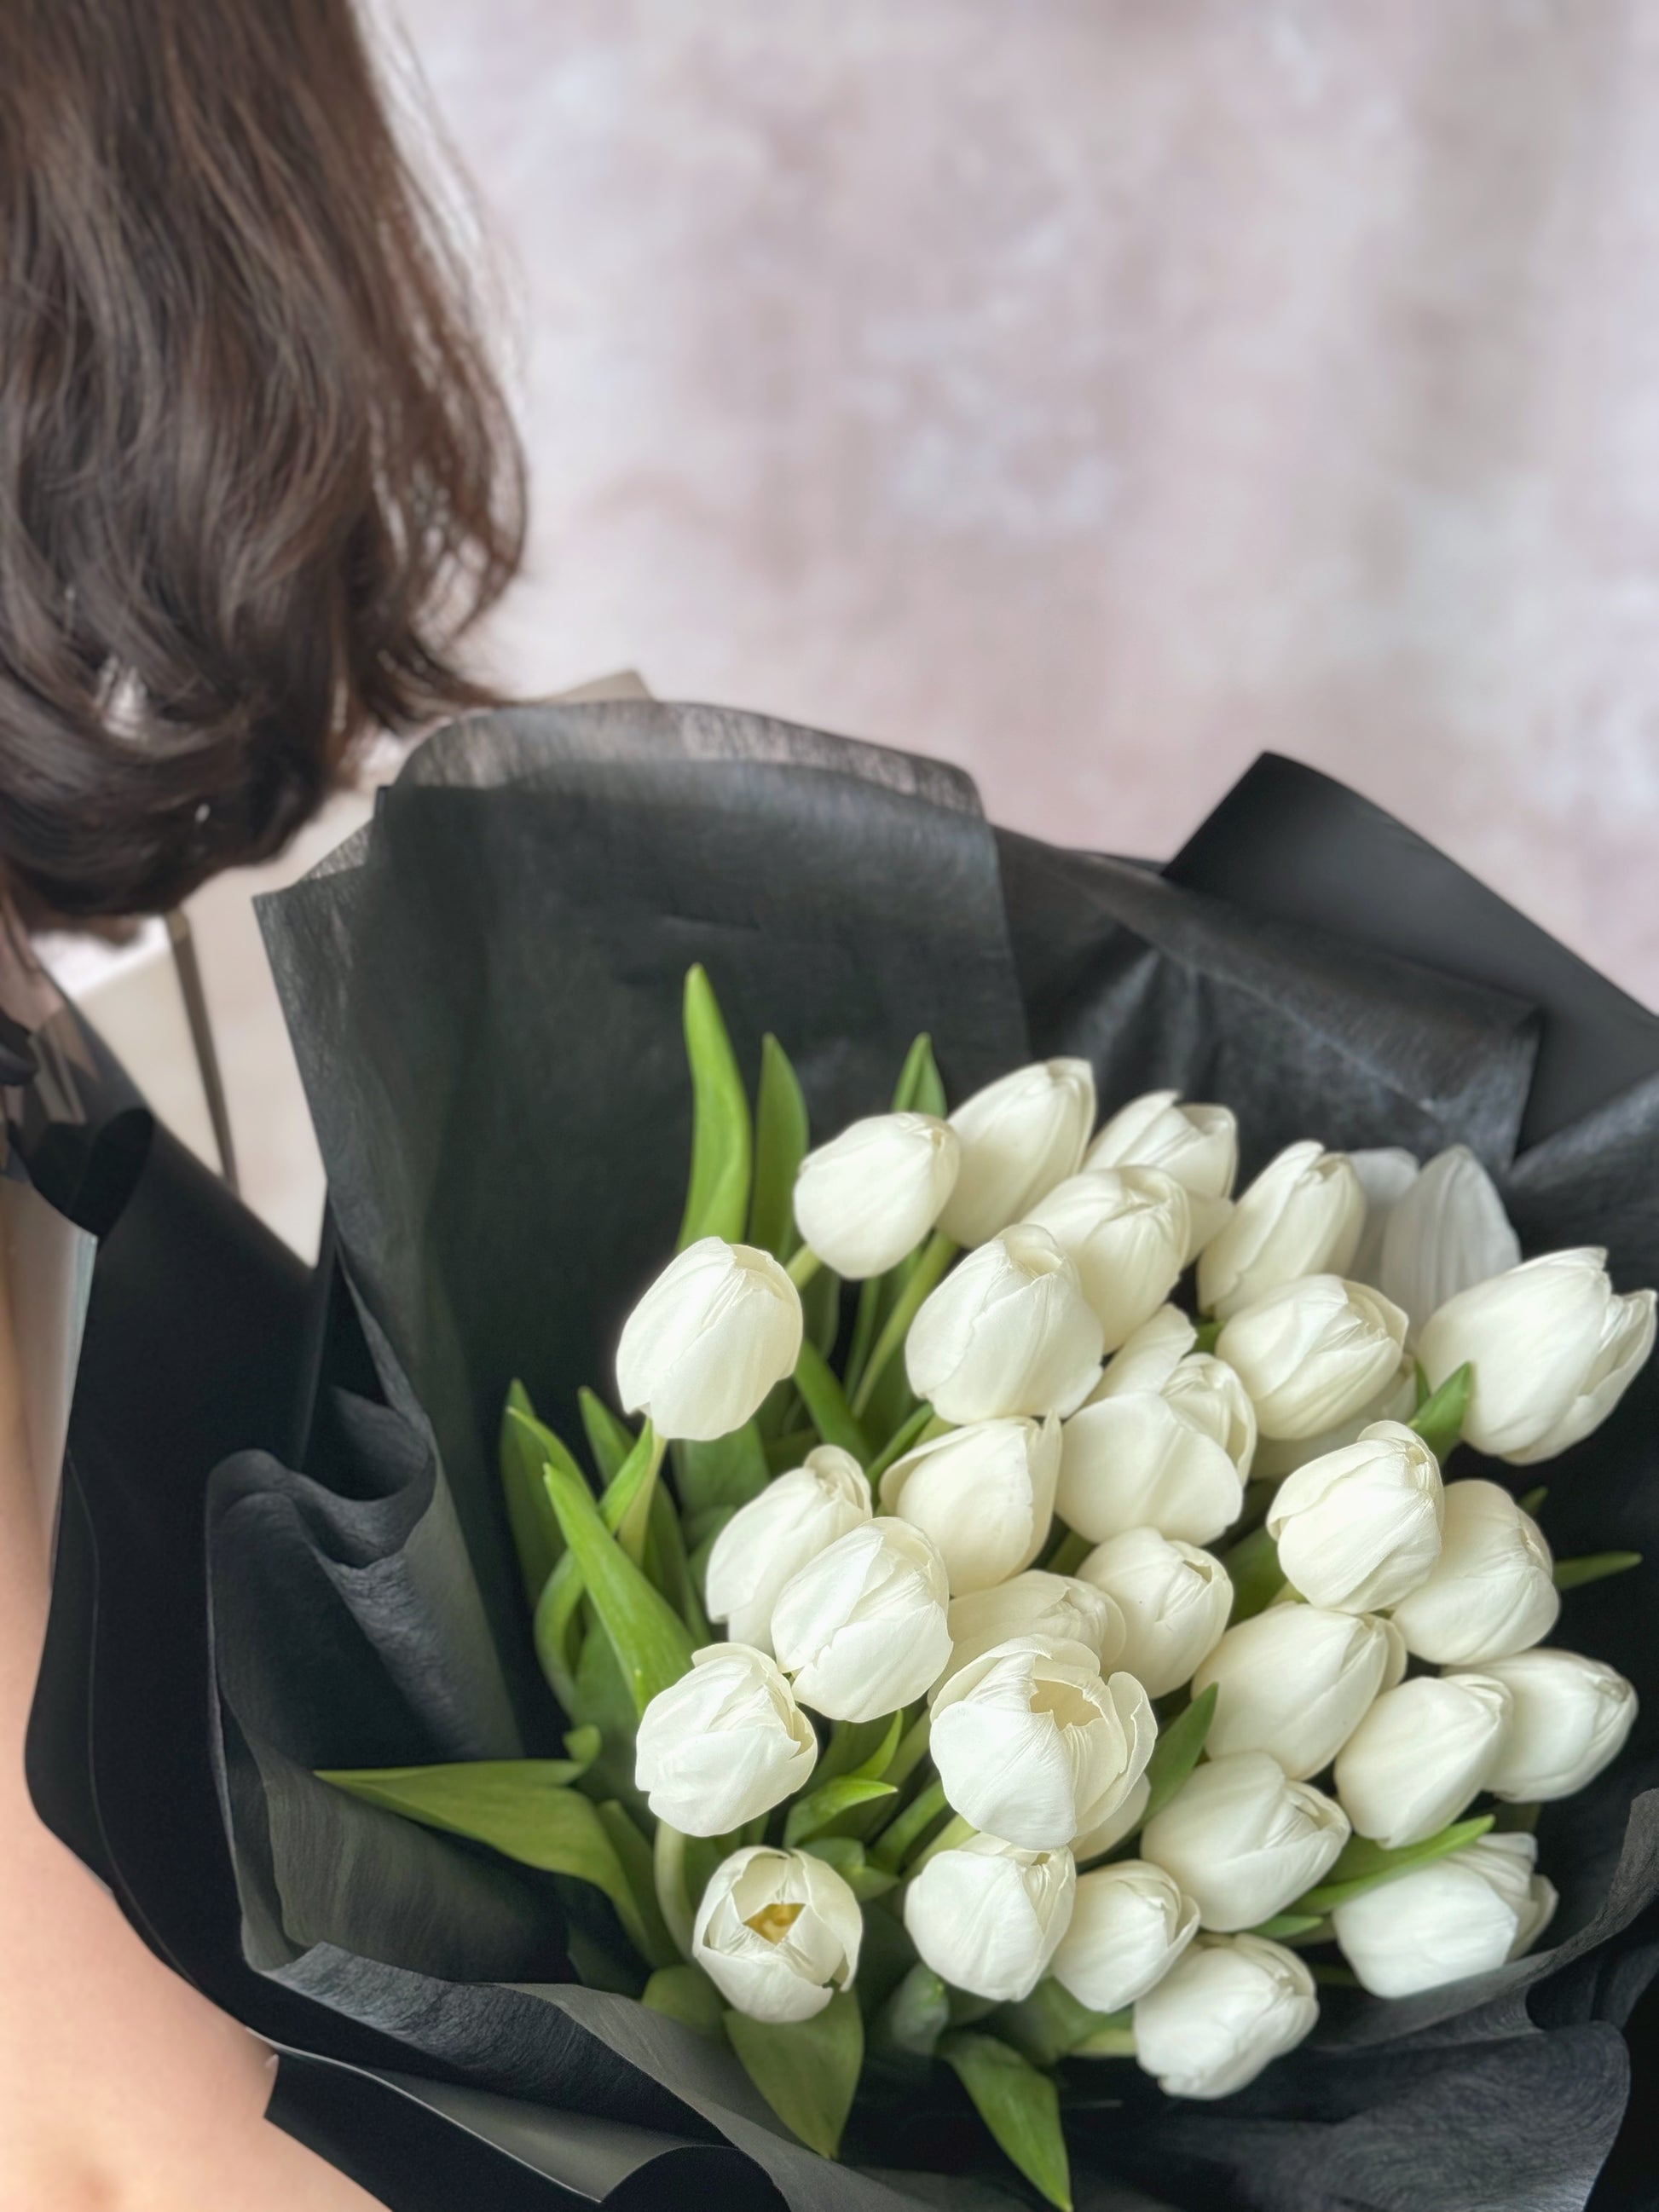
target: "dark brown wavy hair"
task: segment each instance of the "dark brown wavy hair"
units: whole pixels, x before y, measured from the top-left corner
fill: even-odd
[[[218,867],[270,854],[318,805],[367,731],[402,731],[485,696],[457,664],[457,640],[510,581],[523,553],[521,454],[480,342],[467,267],[400,149],[349,0],[0,0],[0,885],[33,913],[90,919],[168,907]]]

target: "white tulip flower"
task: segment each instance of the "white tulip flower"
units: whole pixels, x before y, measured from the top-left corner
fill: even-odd
[[[1436,1310],[1422,1330],[1418,1355],[1434,1389],[1467,1361],[1474,1369],[1463,1434],[1477,1449],[1521,1466],[1552,1458],[1589,1435],[1609,1415],[1652,1351],[1656,1329],[1656,1292],[1647,1289],[1616,1296],[1605,1267],[1606,1253],[1597,1247],[1545,1255],[1461,1291]]]
[[[1416,1155],[1398,1147],[1354,1150],[1347,1155],[1360,1182],[1366,1204],[1364,1224],[1358,1248],[1349,1267],[1350,1276],[1356,1280],[1379,1285],[1383,1240],[1392,1211],[1416,1180],[1421,1170]]]
[[[817,1735],[779,1668],[766,1653],[744,1644],[723,1642],[696,1651],[690,1671],[651,1699],[639,1723],[635,1742],[635,1780],[655,1816],[686,1834],[721,1835],[769,1811],[805,1787],[817,1760]]]
[[[1123,1802],[1143,1775],[1157,1739],[1157,1726],[1146,1691],[1133,1676],[1120,1672],[1103,1679],[1093,1654],[1083,1644],[1022,1636],[994,1646],[946,1680],[933,1702],[929,1748],[948,1802],[978,1829],[1024,1849],[1055,1850],[1096,1828]]]
[[[1060,1058],[1020,1068],[974,1094],[951,1114],[950,1122],[960,1142],[960,1164],[955,1186],[939,1218],[943,1232],[960,1245],[981,1244],[1025,1215],[1032,1205],[1078,1169],[1094,1118],[1096,1097],[1092,1070],[1082,1059]]]
[[[923,1962],[954,1988],[992,2002],[1016,2002],[1030,1995],[1044,1975],[1073,1915],[1077,1876],[1070,1850],[1033,1850],[1017,1848],[988,1835],[979,1835],[930,1857],[904,1891],[903,1923]]]
[[[680,1252],[636,1304],[624,1324],[617,1356],[617,1378],[623,1411],[646,1413],[659,1437],[709,1442],[744,1426],[775,1383],[793,1373],[804,1330],[799,1294],[783,1267],[768,1252],[708,1236]]]
[[[1313,1977],[1302,1959],[1279,1944],[1246,1934],[1230,1937],[1200,1936],[1171,1969],[1134,2007],[1133,2030],[1137,2062],[1170,2095],[1207,2100],[1228,2096],[1249,2085],[1272,2061],[1297,2046],[1311,2031],[1319,2014]]]
[[[1103,1672],[1115,1664],[1127,1635],[1121,1613],[1111,1597],[1080,1578],[1031,1568],[996,1586],[951,1599],[947,1617],[953,1643],[946,1680],[996,1645],[1015,1638],[1030,1636],[1082,1644],[1094,1655]]]
[[[1105,1592],[1120,1608],[1127,1629],[1119,1663],[1140,1681],[1150,1697],[1158,1698],[1182,1686],[1217,1645],[1225,1631],[1233,1601],[1233,1585],[1214,1554],[1147,1528],[1131,1529],[1097,1547],[1078,1567],[1079,1577]]]
[[[1307,1783],[1288,1778],[1273,1758],[1258,1751],[1206,1759],[1197,1766],[1171,1801],[1148,1821],[1139,1839],[1142,1856],[1164,1869],[1196,1905],[1204,1927],[1228,1933],[1266,1922],[1322,1880],[1349,1838],[1350,1823],[1339,1805]]]
[[[1399,1681],[1405,1670],[1405,1652],[1391,1625],[1376,1616],[1352,1614],[1299,1603],[1276,1605],[1231,1628],[1192,1678],[1194,1698],[1216,1683],[1219,1692],[1206,1744],[1212,1759],[1248,1751],[1267,1752],[1293,1778],[1306,1778],[1328,1765],[1379,1693]]]
[[[1182,1185],[1158,1169],[1127,1168],[1086,1171],[1066,1179],[1030,1208],[1024,1218],[1048,1231],[1077,1269],[1084,1295],[1102,1323],[1105,1350],[1115,1351],[1157,1312],[1173,1289],[1184,1268],[1190,1233],[1190,1204]]]
[[[770,1651],[770,1618],[777,1596],[792,1577],[839,1537],[872,1517],[870,1485],[853,1455],[836,1446],[820,1446],[809,1452],[801,1468],[780,1474],[726,1522],[710,1549],[705,1573],[706,1607],[711,1620],[726,1624],[731,1640]]]
[[[856,1121],[836,1138],[805,1156],[794,1188],[794,1221],[807,1246],[830,1267],[848,1280],[883,1274],[905,1257],[931,1232],[956,1183],[961,1148],[956,1131],[935,1115],[900,1111]]]
[[[1429,1161],[1388,1211],[1373,1272],[1352,1269],[1363,1279],[1371,1280],[1408,1315],[1411,1336],[1418,1336],[1433,1314],[1458,1293],[1515,1267],[1521,1259],[1520,1245],[1495,1187],[1484,1167],[1467,1147],[1456,1145]]]
[[[1237,1521],[1257,1441],[1255,1410],[1236,1372],[1216,1357],[1188,1352],[1195,1332],[1185,1318],[1165,1307],[1128,1341],[1109,1364],[1096,1392],[1064,1426],[1057,1504],[1066,1524],[1094,1543],[1137,1527],[1152,1527],[1188,1542],[1206,1544]]]
[[[1419,1436],[1403,1424],[1386,1420],[1370,1425],[1348,1447],[1306,1463],[1285,1478],[1274,1495],[1266,1522],[1286,1579],[1301,1595],[1316,1606],[1352,1612],[1372,1612],[1391,1607],[1425,1581],[1440,1557],[1443,1496],[1438,1462]]]
[[[1110,2014],[1133,2003],[1164,1976],[1198,1933],[1198,1909],[1165,1870],[1146,1861],[1131,1859],[1079,1875],[1071,1921],[1051,1962],[1053,1976],[1078,2002],[1095,2012]]]
[[[1307,1140],[1287,1146],[1267,1166],[1237,1201],[1227,1221],[1199,1255],[1198,1293],[1200,1308],[1224,1319],[1279,1286],[1309,1275],[1345,1275],[1360,1242],[1366,1204],[1361,1182],[1347,1157]]]
[[[862,1911],[843,1877],[825,1862],[803,1851],[753,1845],[736,1851],[723,1862],[708,1882],[696,1915],[693,1930],[693,1958],[736,2010],[763,2021],[788,2025],[814,2017],[855,1979],[863,1932]]]
[[[1231,1316],[1220,1331],[1215,1351],[1239,1376],[1255,1407],[1260,1433],[1265,1438],[1295,1440],[1322,1435],[1358,1411],[1394,1381],[1400,1365],[1406,1329],[1405,1314],[1375,1291],[1332,1274],[1317,1274],[1283,1285]]]
[[[1048,1539],[1052,1522],[1060,1449],[1060,1423],[1051,1416],[1042,1421],[1023,1418],[987,1420],[960,1427],[914,1448],[886,1469],[880,1481],[881,1509],[923,1529],[934,1540],[945,1560],[952,1595],[988,1589],[1030,1566]]]
[[[1129,1167],[1155,1168],[1173,1177],[1188,1193],[1190,1218],[1188,1262],[1214,1237],[1227,1218],[1237,1167],[1237,1135],[1236,1116],[1224,1105],[1181,1104],[1176,1091],[1150,1092],[1128,1103],[1106,1122],[1088,1149],[1083,1165],[1089,1170]]]
[[[832,1719],[861,1721],[884,1717],[926,1693],[950,1658],[945,1564],[930,1537],[902,1519],[878,1516],[836,1540],[786,1583],[773,1609],[770,1634],[778,1662],[791,1676],[799,1701]]]
[[[1116,1809],[1096,1827],[1085,1832],[1073,1840],[1072,1854],[1079,1868],[1114,1849],[1117,1844],[1135,1832],[1141,1826],[1151,1796],[1150,1784],[1144,1775]]]
[[[1492,1662],[1482,1671],[1504,1686],[1510,1706],[1486,1788],[1510,1802],[1549,1802],[1576,1794],[1611,1763],[1624,1746],[1637,1717],[1638,1701],[1634,1686],[1609,1664],[1566,1650],[1548,1648],[1528,1650]]]
[[[1405,1353],[1382,1389],[1342,1420],[1320,1433],[1292,1440],[1261,1438],[1250,1471],[1255,1478],[1276,1483],[1312,1461],[1347,1448],[1368,1429],[1382,1420],[1409,1425],[1418,1404],[1418,1378],[1414,1360]]]
[[[1427,1840],[1459,1817],[1488,1783],[1510,1711],[1510,1696],[1504,1683],[1490,1675],[1472,1674],[1457,1676],[1412,1678],[1380,1695],[1337,1755],[1334,1773],[1336,1794],[1356,1832],[1390,1850]]]
[[[1524,1833],[1491,1833],[1449,1855],[1360,1894],[1337,1907],[1331,1917],[1338,1944],[1364,1988],[1380,1997],[1404,1996],[1492,1971],[1526,1951],[1552,1918],[1558,1898],[1551,1883],[1535,1874],[1536,1838]]]
[[[1393,1619],[1410,1652],[1438,1665],[1480,1666],[1527,1649],[1548,1633],[1560,1613],[1550,1549],[1535,1522],[1498,1486],[1481,1480],[1463,1480],[1445,1486],[1441,1554],[1428,1579],[1395,1606]]]
[[[1098,1380],[1103,1349],[1102,1326],[1083,1296],[1076,1271],[1046,1231],[1022,1224],[1010,1228],[970,1253],[925,1299],[911,1327],[906,1344],[907,1374],[916,1396],[931,1401],[941,1419],[963,1425],[996,1418],[1071,1413]]]

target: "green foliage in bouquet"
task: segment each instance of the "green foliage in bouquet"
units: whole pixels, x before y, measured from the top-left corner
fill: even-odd
[[[926,2069],[959,2084],[1001,2152],[1051,2204],[1070,2207],[1064,2092],[1079,2063],[1133,2059],[1177,2095],[1224,2096],[1310,2033],[1322,1984],[1395,1995],[1502,1962],[1542,1929],[1553,1893],[1534,1869],[1535,1803],[1583,1786],[1623,1745],[1634,1696],[1610,1668],[1539,1646],[1565,1589],[1635,1564],[1632,1553],[1554,1563],[1533,1517],[1546,1495],[1440,1476],[1463,1436],[1524,1465],[1562,1449],[1607,1412],[1652,1341],[1652,1294],[1618,1301],[1581,1254],[1551,1255],[1535,1294],[1502,1251],[1443,1280],[1457,1223],[1428,1220],[1442,1297],[1418,1316],[1347,1278],[1367,1209],[1352,1164],[1313,1144],[1291,1147],[1234,1201],[1237,1137],[1226,1109],[1136,1100],[1096,1133],[1093,1078],[1079,1060],[1015,1071],[952,1114],[925,1034],[899,1071],[891,1108],[812,1150],[805,1102],[787,1053],[766,1036],[752,1104],[708,977],[694,967],[684,995],[695,1134],[677,1255],[633,1310],[617,1353],[617,1402],[584,1389],[579,1441],[556,1434],[514,1382],[500,1428],[501,1485],[542,1670],[568,1725],[564,1759],[325,1773],[324,1779],[408,1818],[477,1841],[566,1884],[577,1970],[727,2046],[782,2124],[832,2159],[860,2091],[902,2097]],[[1575,1302],[1585,1352],[1555,1363],[1549,1400],[1510,1351]]]

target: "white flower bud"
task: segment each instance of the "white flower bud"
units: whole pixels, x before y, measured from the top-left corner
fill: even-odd
[[[1114,1849],[1117,1844],[1135,1832],[1142,1824],[1151,1794],[1150,1784],[1144,1775],[1121,1805],[1096,1827],[1078,1836],[1072,1847],[1074,1860],[1079,1867]]]
[[[1189,1243],[1185,1257],[1188,1263],[1218,1231],[1228,1216],[1237,1165],[1237,1120],[1224,1106],[1179,1103],[1176,1091],[1150,1092],[1128,1103],[1108,1121],[1089,1148],[1084,1164],[1088,1170],[1132,1166],[1159,1169],[1182,1186],[1189,1198]]]
[[[946,1680],[934,1700],[929,1747],[948,1802],[975,1827],[1024,1849],[1053,1850],[1097,1827],[1124,1802],[1145,1771],[1156,1741],[1157,1726],[1146,1691],[1133,1676],[1119,1672],[1106,1680],[1087,1646],[1025,1636],[994,1646]]]
[[[1375,1291],[1331,1274],[1317,1274],[1281,1285],[1232,1316],[1223,1327],[1215,1348],[1218,1355],[1237,1371],[1255,1406],[1261,1437],[1292,1440],[1322,1435],[1359,1410],[1394,1380],[1401,1360],[1406,1327],[1405,1315]]]
[[[1332,1917],[1337,1942],[1364,1988],[1380,1997],[1404,1996],[1494,1970],[1527,1950],[1552,1917],[1557,1900],[1553,1885],[1534,1873],[1537,1838],[1527,1833],[1492,1833],[1482,1837],[1461,1850],[1362,1893],[1336,1908]]]
[[[937,1116],[900,1111],[860,1120],[828,1144],[809,1153],[799,1168],[794,1191],[794,1220],[805,1242],[828,1266],[849,1280],[883,1274],[913,1250],[933,1229],[957,1180],[960,1147],[956,1131]]]
[[[767,1252],[709,1236],[679,1252],[633,1310],[623,1327],[617,1357],[617,1377],[623,1408],[646,1413],[659,1437],[708,1442],[737,1431],[753,1415],[774,1385],[794,1371],[804,1327],[799,1293],[784,1268]]]
[[[1317,2021],[1318,2007],[1312,1975],[1302,1960],[1281,1945],[1246,1934],[1231,1937],[1200,1936],[1165,1977],[1135,2004],[1133,2023],[1137,2061],[1168,2094],[1207,2100],[1228,2096],[1249,2085],[1272,2061],[1300,2045]]]
[[[731,1640],[770,1651],[770,1618],[777,1596],[792,1577],[838,1538],[872,1516],[870,1486],[854,1457],[839,1447],[820,1446],[808,1453],[804,1467],[781,1474],[738,1512],[719,1534],[709,1553],[704,1580],[708,1618],[725,1624]]]
[[[1426,1579],[1440,1555],[1443,1491],[1437,1459],[1420,1437],[1405,1425],[1386,1420],[1370,1425],[1348,1447],[1304,1464],[1284,1480],[1275,1494],[1266,1520],[1285,1576],[1298,1594],[1316,1606],[1366,1613],[1391,1607]]]
[[[953,1643],[946,1679],[996,1645],[1015,1638],[1030,1636],[1085,1644],[1095,1656],[1103,1671],[1115,1664],[1127,1635],[1123,1617],[1112,1598],[1080,1578],[1031,1568],[996,1586],[951,1599],[948,1617]]]
[[[1090,1065],[1081,1059],[1060,1058],[1018,1069],[968,1098],[949,1118],[962,1147],[956,1185],[939,1219],[946,1236],[965,1247],[981,1244],[1025,1215],[1032,1205],[1078,1169],[1094,1117],[1097,1094]]]
[[[1308,1275],[1345,1274],[1358,1245],[1364,1221],[1365,1200],[1359,1178],[1346,1155],[1327,1152],[1315,1141],[1292,1144],[1276,1157],[1237,1201],[1228,1219],[1198,1258],[1198,1292],[1200,1307],[1225,1319],[1272,1290]]]
[[[1190,1205],[1182,1186],[1158,1169],[1127,1168],[1090,1171],[1067,1178],[1029,1210],[1026,1219],[1048,1231],[1076,1268],[1085,1297],[1102,1323],[1106,1350],[1115,1350],[1152,1317],[1166,1299],[1183,1270],[1190,1232]]]
[[[1392,1211],[1416,1180],[1420,1170],[1417,1156],[1401,1148],[1357,1149],[1347,1155],[1360,1181],[1366,1204],[1364,1224],[1358,1246],[1348,1269],[1352,1279],[1379,1285],[1383,1239]]]
[[[1110,2014],[1131,2004],[1163,1978],[1198,1933],[1198,1908],[1164,1870],[1144,1860],[1127,1860],[1079,1875],[1072,1918],[1052,1962],[1053,1977],[1079,2002],[1095,2012]]]
[[[1426,1840],[1458,1818],[1488,1783],[1510,1708],[1509,1692],[1500,1681],[1483,1674],[1440,1678],[1424,1676],[1406,1680],[1378,1697],[1337,1756],[1334,1778],[1338,1798],[1357,1832],[1391,1850]]]
[[[1515,1267],[1522,1257],[1518,1241],[1488,1173],[1468,1149],[1459,1145],[1443,1152],[1428,1163],[1388,1211],[1373,1273],[1352,1269],[1363,1279],[1371,1280],[1408,1315],[1411,1336],[1417,1337],[1433,1314],[1455,1294]]]
[[[1573,1795],[1594,1779],[1622,1750],[1638,1714],[1637,1692],[1629,1681],[1605,1662],[1559,1649],[1537,1649],[1491,1662],[1483,1672],[1505,1687],[1510,1707],[1485,1787],[1510,1802],[1548,1802]]]
[[[639,1723],[635,1744],[635,1780],[655,1816],[686,1834],[721,1835],[769,1811],[805,1786],[818,1757],[816,1735],[779,1668],[765,1653],[743,1644],[726,1642],[696,1651],[690,1672],[652,1698]]]
[[[1321,1881],[1349,1839],[1349,1821],[1339,1806],[1308,1783],[1288,1779],[1272,1757],[1258,1751],[1207,1759],[1197,1766],[1173,1799],[1146,1824],[1139,1843],[1143,1856],[1165,1869],[1194,1902],[1205,1928],[1229,1931],[1251,1928],[1272,1917]]]
[[[932,1856],[904,1891],[903,1923],[923,1962],[952,1987],[992,2002],[1015,2002],[1029,1995],[1043,1976],[1070,1920],[1076,1887],[1076,1870],[1069,1850],[1036,1851],[1017,1848],[986,1834]]]
[[[1523,1465],[1553,1457],[1592,1432],[1610,1413],[1653,1349],[1656,1325],[1656,1293],[1650,1289],[1615,1296],[1599,1248],[1586,1248],[1546,1255],[1462,1291],[1439,1308],[1424,1327],[1418,1352],[1432,1387],[1437,1388],[1462,1364],[1471,1362],[1474,1374],[1463,1435],[1478,1450]]]
[[[1379,1420],[1408,1424],[1415,1413],[1418,1400],[1418,1380],[1415,1362],[1404,1354],[1385,1387],[1355,1412],[1329,1429],[1315,1435],[1293,1440],[1261,1438],[1250,1473],[1255,1479],[1276,1482],[1314,1460],[1346,1448]]]
[[[1103,1346],[1101,1324],[1084,1298],[1075,1270],[1045,1231],[1018,1224],[971,1252],[924,1301],[910,1329],[905,1349],[911,1389],[946,1421],[965,1424],[1001,1417],[1070,1413],[1086,1397],[1098,1378]]]
[[[1150,1697],[1158,1698],[1185,1683],[1219,1641],[1227,1626],[1234,1589],[1224,1569],[1212,1553],[1145,1527],[1130,1530],[1100,1545],[1079,1565],[1079,1576],[1110,1596],[1121,1610],[1127,1631],[1119,1663],[1141,1682]]]
[[[1390,1625],[1379,1618],[1292,1603],[1275,1606],[1231,1628],[1192,1678],[1194,1698],[1215,1682],[1220,1689],[1206,1745],[1213,1759],[1250,1750],[1268,1753],[1293,1778],[1306,1778],[1328,1765],[1379,1693],[1401,1679],[1406,1652]]]
[[[784,2025],[810,2019],[826,2008],[836,1990],[849,1987],[856,1973],[863,1931],[860,1906],[843,1878],[824,1861],[799,1850],[756,1846],[738,1850],[720,1864],[705,1889],[693,1923],[693,1958],[736,2010],[763,2021]]]
[[[952,1595],[987,1589],[1029,1566],[1046,1541],[1051,1526],[1060,1450],[1060,1424],[1051,1416],[1043,1421],[1018,1418],[976,1422],[919,1445],[890,1466],[880,1480],[881,1509],[923,1529],[933,1539],[945,1560]]]
[[[802,1702],[834,1720],[861,1721],[884,1717],[923,1695],[939,1676],[951,1650],[947,1616],[948,1584],[944,1562],[931,1538],[903,1520],[878,1516],[838,1539],[792,1577],[779,1595],[771,1620],[771,1638],[779,1664],[794,1678],[795,1694]]]
[[[1064,1426],[1057,1504],[1067,1526],[1095,1543],[1136,1527],[1151,1527],[1191,1543],[1207,1544],[1237,1520],[1257,1440],[1255,1411],[1235,1371],[1213,1356],[1186,1354],[1194,1332],[1183,1317],[1165,1307],[1130,1339],[1110,1364],[1092,1397]]]
[[[1536,1523],[1497,1484],[1466,1479],[1445,1486],[1441,1554],[1428,1579],[1395,1606],[1393,1619],[1410,1653],[1440,1665],[1481,1666],[1524,1650],[1547,1634],[1559,1614],[1559,1596],[1553,1583],[1551,1551]]]

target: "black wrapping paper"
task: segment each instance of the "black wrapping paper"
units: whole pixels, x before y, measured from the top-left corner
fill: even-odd
[[[1272,802],[1297,822],[1255,904],[1247,898],[1262,809],[1221,811],[1170,875],[990,832],[964,780],[933,764],[717,709],[635,705],[526,709],[465,722],[427,744],[363,834],[264,917],[328,1168],[338,1236],[304,1451],[250,1433],[211,1483],[208,1531],[220,1802],[240,1926],[229,1956],[223,1917],[186,1945],[191,1972],[313,2065],[317,2140],[340,2139],[351,2082],[407,2098],[532,2187],[623,2203],[666,2160],[714,2159],[723,2195],[812,2212],[927,2203],[970,2212],[1021,2197],[951,2081],[865,2114],[832,2167],[787,2139],[732,2061],[627,1999],[577,1984],[568,1960],[575,1901],[556,1886],[325,1790],[309,1769],[551,1748],[560,1724],[531,1662],[494,1483],[493,1433],[511,1376],[563,1425],[580,1381],[604,1381],[619,1320],[673,1243],[690,1131],[678,1006],[685,966],[708,965],[746,1067],[772,1027],[796,1060],[820,1133],[884,1103],[910,1035],[928,1026],[953,1097],[1036,1052],[1088,1055],[1107,1108],[1154,1084],[1227,1100],[1240,1115],[1249,1170],[1288,1140],[1473,1146],[1497,1175],[1527,1249],[1605,1241],[1620,1288],[1659,1279],[1659,1097],[1650,1017],[1570,985],[1569,957],[1484,892],[1482,957],[1466,967],[1462,939],[1400,941],[1383,927],[1397,826],[1289,763],[1274,764]],[[1218,2106],[1175,2104],[1127,2065],[1072,2066],[1068,2128],[1080,2208],[1572,2206],[1583,2204],[1627,2101],[1626,2016],[1651,1971],[1659,1708],[1652,1569],[1568,1595],[1560,1637],[1613,1659],[1644,1691],[1644,1717],[1616,1767],[1542,1823],[1542,1862],[1564,1893],[1548,1948],[1486,1979],[1396,2005],[1335,1992],[1312,2044]],[[1650,1372],[1603,1429],[1553,1469],[1549,1533],[1561,1552],[1628,1546],[1659,1559],[1658,1391]],[[1538,1070],[1556,1060],[1565,1006],[1577,1104],[1537,1108]],[[1414,902],[1469,880],[1411,839]],[[583,2127],[614,2129],[609,2166]],[[167,1714],[186,1742],[198,1716]]]

